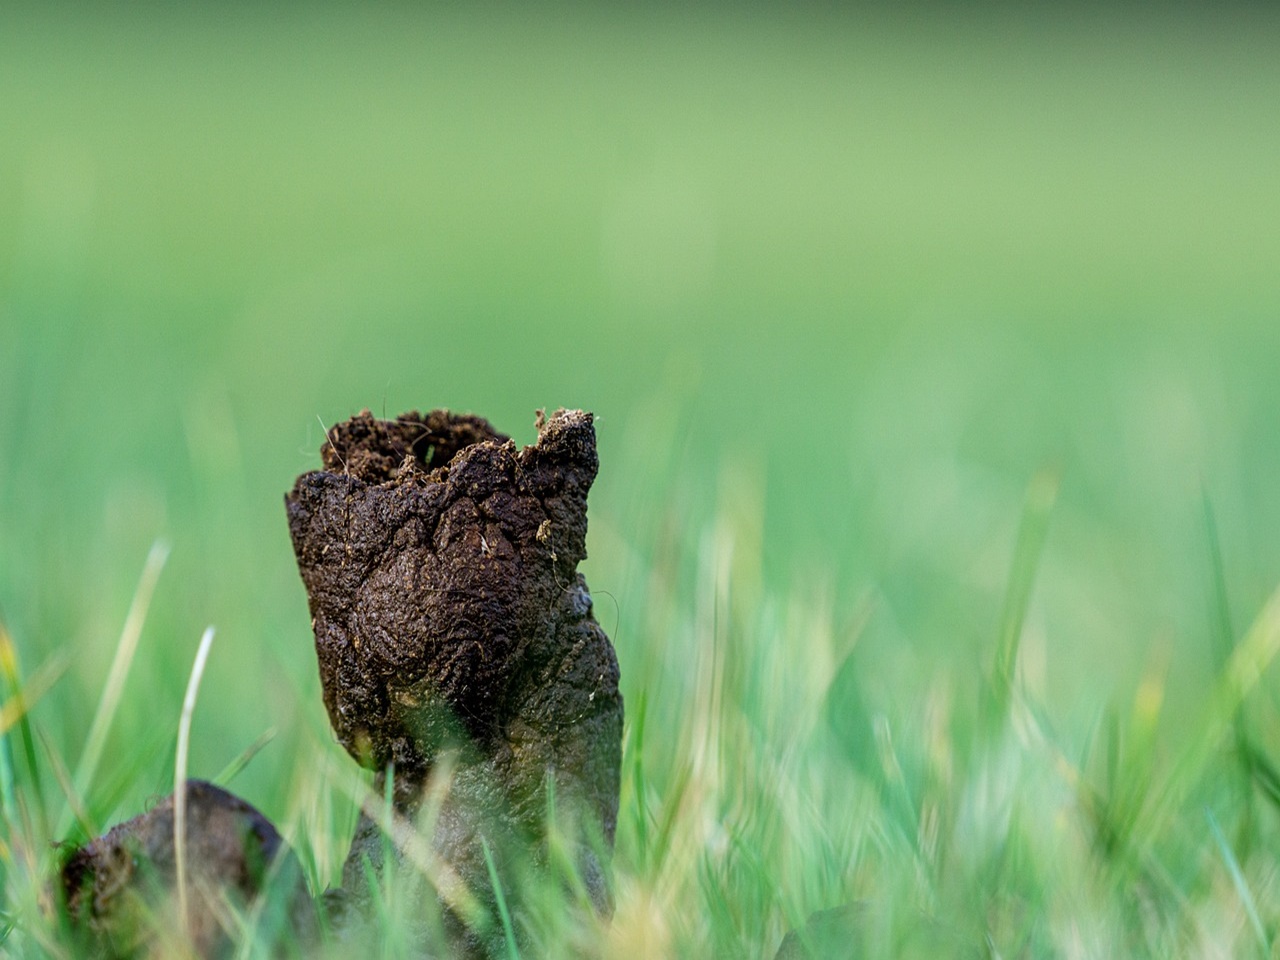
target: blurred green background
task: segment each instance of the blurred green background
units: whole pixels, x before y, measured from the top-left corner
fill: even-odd
[[[201,629],[219,627],[196,721],[192,772],[210,776],[271,724],[283,732],[235,785],[271,813],[291,741],[325,732],[305,603],[287,536],[281,497],[298,473],[317,466],[322,427],[368,406],[378,414],[438,406],[477,412],[529,443],[535,407],[580,406],[597,412],[603,470],[593,495],[588,574],[604,626],[617,634],[627,697],[647,678],[643,581],[665,543],[693,552],[703,531],[729,517],[741,550],[758,552],[761,596],[811,597],[845,625],[872,611],[864,640],[875,697],[909,698],[927,676],[988,661],[1027,482],[1046,466],[1063,481],[1024,643],[1025,668],[1067,728],[1082,726],[1153,661],[1168,660],[1172,732],[1202,692],[1211,659],[1205,491],[1219,519],[1232,606],[1242,628],[1280,577],[1280,19],[1262,6],[1213,11],[1033,5],[957,9],[513,6],[158,5],[8,8],[0,15],[0,610],[29,669],[62,649],[72,666],[34,716],[67,758],[76,757],[150,543],[172,544],[110,749],[124,751],[173,722]],[[121,809],[167,789],[163,756],[154,783],[138,784]]]

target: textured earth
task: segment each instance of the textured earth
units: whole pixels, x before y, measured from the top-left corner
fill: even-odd
[[[416,814],[434,769],[445,756],[451,763],[451,784],[435,818],[434,851],[475,893],[490,890],[482,847],[528,853],[535,867],[542,859],[548,793],[554,790],[557,809],[584,827],[578,864],[599,910],[609,910],[602,851],[611,849],[617,813],[623,710],[615,651],[593,615],[591,596],[576,567],[586,555],[587,495],[598,468],[592,415],[578,410],[538,416],[538,442],[521,449],[481,419],[440,410],[382,421],[365,412],[330,430],[322,450],[324,469],[301,475],[286,500],[290,532],[309,600],[326,707],[339,740],[357,761],[394,778],[395,808],[408,818]],[[381,831],[366,817],[360,822],[344,876],[344,889],[357,906],[368,894],[368,874],[384,871]]]

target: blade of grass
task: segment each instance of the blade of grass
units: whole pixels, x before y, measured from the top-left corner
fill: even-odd
[[[214,777],[211,782],[224,787],[248,765],[262,749],[266,747],[276,736],[278,731],[275,727],[270,727],[257,737],[240,755],[235,758]]]
[[[654,856],[644,864],[646,870],[657,871],[663,859],[670,850],[670,841],[685,805],[685,799],[692,780],[693,770],[691,765],[686,762],[680,766],[670,787],[658,821],[653,843],[649,847]]]
[[[438,754],[421,797],[421,803],[414,820],[415,829],[418,837],[434,837],[442,809],[453,783],[459,757],[457,749],[447,749]],[[442,942],[446,935],[442,916],[438,903],[427,903],[420,915],[435,942]],[[488,913],[479,911],[484,923],[488,923]]]
[[[509,911],[501,883],[487,839],[481,836],[481,843],[487,870],[492,888],[496,899],[496,903],[504,935],[509,960],[519,960],[520,956],[516,941]]]
[[[198,691],[214,635],[214,629],[211,625],[203,633],[195,658],[183,703],[179,724],[174,770],[174,851],[180,927],[181,932],[186,935],[190,933],[185,854],[185,830],[187,789],[187,767],[191,722]]]
[[[291,903],[286,891],[292,891],[301,877],[301,863],[287,855],[287,849],[282,845],[267,866],[262,878],[261,895],[254,898],[247,912],[242,912],[223,895],[222,905],[236,922],[240,941],[235,960],[249,960],[254,954],[278,957],[297,955],[296,951],[284,951],[298,938],[289,936]]]
[[[122,697],[123,691],[138,644],[156,584],[169,554],[169,546],[163,541],[157,540],[150,549],[127,613],[108,675],[78,763],[73,781],[79,794],[83,796],[92,782],[103,751],[108,733]]]
[[[1207,491],[1203,492],[1204,519],[1209,551],[1214,626],[1219,668],[1224,667],[1235,645],[1235,638],[1228,600],[1221,546],[1214,512]]]
[[[1258,911],[1256,902],[1250,890],[1237,859],[1211,810],[1206,807],[1205,814],[1211,833],[1226,866],[1259,945],[1263,957],[1271,956],[1270,944]]]
[[[1221,545],[1214,511],[1206,489],[1202,497],[1212,579],[1212,601],[1218,670],[1224,669],[1235,646],[1235,633],[1231,617]],[[1242,703],[1235,710],[1232,719],[1232,730],[1235,749],[1235,760],[1240,774],[1234,779],[1243,810],[1240,822],[1239,838],[1245,851],[1251,842],[1254,809],[1252,760],[1254,755],[1247,727],[1246,712]]]
[[[919,836],[919,806],[896,746],[891,725],[887,716],[881,714],[872,721],[872,732],[880,773],[878,784],[885,810],[893,819],[893,825],[899,829],[902,838],[914,851],[918,852]]]
[[[1253,781],[1275,808],[1280,811],[1280,774],[1267,756],[1258,748],[1250,746],[1251,753],[1249,763]]]
[[[69,665],[69,657],[60,650],[39,666],[0,708],[0,735],[7,733],[12,727],[22,722],[33,707],[57,682],[64,675]]]
[[[1050,517],[1058,494],[1060,478],[1056,471],[1045,469],[1035,475],[1029,485],[1018,533],[1001,615],[992,678],[992,693],[993,720],[1006,718],[1016,681],[1016,667],[1023,627],[1048,530]]]
[[[1185,801],[1202,777],[1210,759],[1216,755],[1224,735],[1230,731],[1238,707],[1259,683],[1264,673],[1280,651],[1280,587],[1276,588],[1249,629],[1234,649],[1223,670],[1200,720],[1192,729],[1196,731],[1191,743],[1182,751],[1163,788],[1151,791],[1154,798],[1137,832],[1143,849],[1159,834],[1167,820]]]
[[[652,816],[647,800],[647,786],[645,772],[644,747],[648,699],[645,690],[640,693],[636,719],[632,731],[633,736],[629,745],[632,758],[634,800],[632,809],[639,861],[646,862],[649,846],[648,839],[649,821]]]
[[[562,825],[554,777],[548,777],[546,783],[546,830],[547,862],[578,904],[590,905],[590,895],[571,850],[573,843]]]
[[[384,808],[384,799],[363,783],[354,784],[339,776],[334,782],[380,830],[391,837],[397,848],[431,885],[443,902],[469,926],[481,932],[489,921],[487,912],[454,868],[439,856],[426,838],[405,818],[393,810],[389,812]]]
[[[395,858],[390,835],[384,830],[381,835],[384,895],[387,905],[394,905],[394,871],[392,867]],[[395,766],[393,762],[389,762],[384,772],[383,789],[383,810],[385,819],[390,822],[394,815]]]
[[[80,797],[76,794],[68,769],[45,735],[41,733],[40,740],[57,782],[64,795],[68,808],[71,812],[81,832],[81,839],[87,839],[97,835],[98,831],[84,808]]]
[[[176,745],[176,733],[157,727],[148,740],[143,741],[122,755],[119,761],[111,765],[108,773],[103,773],[96,782],[92,803],[86,803],[92,820],[103,824],[116,811],[125,795],[143,779],[145,771],[157,769],[161,757],[172,756]]]
[[[3,825],[10,830],[17,821],[17,796],[16,773],[10,740],[6,734],[0,734],[0,808],[3,812]]]
[[[4,677],[10,697],[5,707],[12,703],[13,709],[10,715],[18,728],[35,803],[35,811],[41,836],[48,837],[50,833],[46,806],[34,742],[34,737],[29,717],[30,698],[24,688],[16,646],[6,628],[0,623],[0,672]],[[56,674],[60,671],[51,671]]]

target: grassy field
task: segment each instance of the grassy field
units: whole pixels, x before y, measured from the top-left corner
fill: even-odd
[[[192,729],[191,774],[214,778],[268,731],[272,738],[230,782],[297,847],[315,890],[337,881],[360,778],[329,732],[281,499],[297,474],[317,466],[323,426],[361,410],[471,409],[529,443],[535,407],[594,409],[603,466],[592,496],[587,577],[621,663],[628,714],[613,926],[577,929],[554,908],[522,919],[548,951],[569,938],[599,941],[608,956],[772,957],[784,933],[815,911],[865,899],[867,955],[1270,956],[1280,923],[1280,698],[1271,660],[1280,642],[1280,423],[1280,21],[1259,5],[1223,13],[991,8],[979,14],[863,12],[471,7],[214,6],[207,9],[7,7],[0,15],[0,594],[3,946],[14,956],[58,955],[57,935],[36,902],[59,840],[126,819],[171,788],[180,702],[202,630],[218,628]],[[100,713],[104,684],[122,639],[138,646],[116,707]]]

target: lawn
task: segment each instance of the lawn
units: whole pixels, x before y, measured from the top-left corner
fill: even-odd
[[[554,908],[515,918],[547,953],[586,938],[610,956],[772,957],[785,933],[814,912],[861,900],[867,955],[1271,956],[1280,916],[1280,682],[1270,664],[1280,642],[1280,198],[1280,21],[1261,4],[1214,12],[994,5],[979,12],[725,8],[457,7],[220,4],[208,8],[12,6],[0,18],[0,650],[7,658],[0,721],[0,937],[13,956],[59,956],[58,933],[37,902],[62,840],[105,829],[171,791],[181,702],[202,631],[217,628],[192,725],[189,772],[223,779],[280,826],[317,892],[337,881],[364,780],[330,733],[282,500],[297,474],[318,467],[323,429],[367,407],[380,416],[440,406],[477,412],[528,444],[537,407],[594,410],[601,457],[583,569],[618,653],[627,712],[612,925],[576,927]],[[99,707],[121,641],[137,647],[115,706]]]

